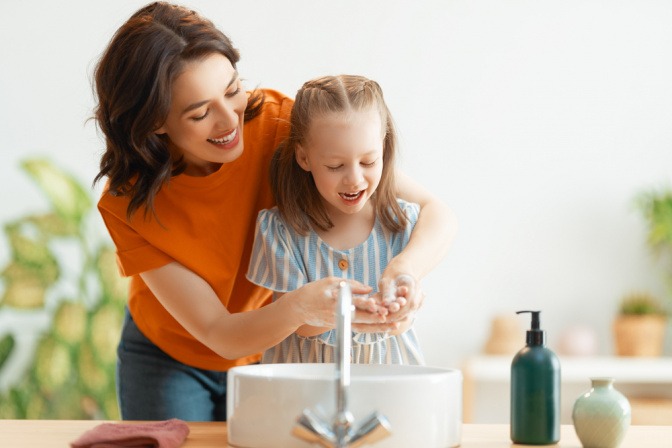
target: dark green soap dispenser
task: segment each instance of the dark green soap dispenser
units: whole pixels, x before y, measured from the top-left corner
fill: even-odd
[[[510,435],[513,442],[518,444],[537,445],[548,445],[557,443],[560,439],[560,378],[561,372],[559,358],[545,345],[545,332],[540,329],[539,311],[518,311],[517,314],[526,313],[531,313],[532,318],[531,329],[526,332],[526,346],[519,351],[513,359],[511,366],[511,406]]]

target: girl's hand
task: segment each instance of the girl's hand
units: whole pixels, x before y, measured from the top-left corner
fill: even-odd
[[[416,311],[420,308],[424,299],[424,293],[412,276],[405,274],[400,274],[392,281],[383,277],[379,282],[381,289],[384,304],[388,307],[390,313],[387,317],[389,322],[400,322],[405,321],[410,318],[412,320]]]
[[[406,301],[411,300],[417,302],[421,302],[421,298],[417,296],[419,289],[416,285],[417,281],[413,270],[413,266],[405,262],[402,257],[397,256],[391,259],[378,282],[378,289],[382,294],[384,301],[391,305],[394,302],[399,302],[399,308],[406,306]],[[393,305],[391,312],[397,312],[396,306]],[[406,287],[409,289],[402,289],[397,287]]]

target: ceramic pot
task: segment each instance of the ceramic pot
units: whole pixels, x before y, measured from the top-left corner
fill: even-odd
[[[574,404],[572,417],[576,433],[584,448],[615,448],[620,445],[631,422],[631,406],[626,397],[613,387],[614,378],[591,378],[591,389],[579,397]]]
[[[623,315],[617,317],[613,324],[613,328],[615,339],[616,354],[620,356],[634,356],[657,357],[662,355],[667,321],[666,317],[655,315]]]
[[[518,316],[498,315],[491,320],[490,335],[484,347],[484,353],[492,355],[513,355],[520,350],[525,340],[525,332],[519,321]]]

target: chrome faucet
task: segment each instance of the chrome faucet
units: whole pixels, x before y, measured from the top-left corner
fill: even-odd
[[[374,412],[370,415],[360,424],[354,427],[353,423],[354,419],[352,414],[348,409],[348,391],[350,384],[350,367],[351,345],[352,338],[351,329],[352,316],[354,312],[351,289],[347,282],[343,281],[339,283],[337,311],[336,379],[336,402],[337,408],[335,417],[330,425],[309,409],[305,409],[299,418],[292,432],[295,436],[309,442],[318,443],[327,448],[354,448],[380,441],[391,434],[389,420],[378,412]]]

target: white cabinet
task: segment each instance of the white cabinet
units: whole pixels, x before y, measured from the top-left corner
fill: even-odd
[[[561,369],[561,424],[571,424],[571,412],[575,401],[580,394],[590,389],[590,377],[615,377],[614,387],[628,397],[633,408],[633,424],[663,424],[672,425],[672,358],[580,357],[560,357]],[[509,423],[510,408],[510,367],[513,356],[475,356],[465,360],[462,367],[464,378],[464,423]]]

